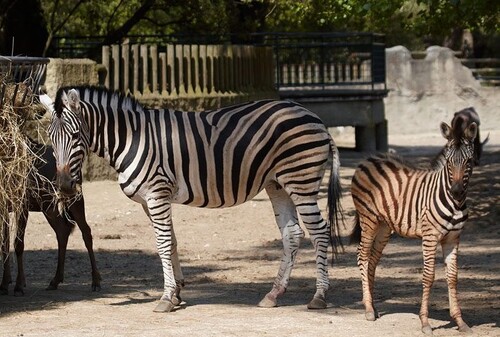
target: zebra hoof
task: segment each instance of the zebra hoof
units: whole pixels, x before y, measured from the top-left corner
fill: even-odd
[[[374,321],[376,320],[376,316],[375,312],[365,312],[365,317],[367,321]]]
[[[15,288],[14,291],[14,296],[17,297],[21,297],[25,295],[24,290],[21,288]]]
[[[266,308],[270,308],[275,307],[277,306],[277,302],[276,299],[268,295],[266,295],[258,304],[259,307]]]
[[[156,307],[153,311],[156,312],[160,313],[171,312],[174,308],[175,306],[171,301],[167,300],[160,300],[159,304]]]
[[[180,296],[173,296],[171,301],[174,306],[180,306],[182,302],[182,300]]]
[[[465,324],[460,325],[458,328],[458,329],[460,333],[469,334],[473,334],[473,331],[468,325],[464,323]]]
[[[422,332],[426,335],[431,336],[433,335],[432,328],[429,326],[431,325],[427,325],[422,327]]]
[[[315,297],[308,303],[307,308],[310,309],[325,309],[327,308],[327,304],[326,301],[320,298]]]
[[[55,285],[51,283],[50,283],[48,287],[45,289],[49,291],[56,290],[58,289],[58,285],[56,283]]]

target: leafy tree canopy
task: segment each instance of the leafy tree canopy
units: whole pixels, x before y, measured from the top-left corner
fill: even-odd
[[[43,15],[34,16],[41,31],[46,31],[45,53],[56,36],[103,36],[102,43],[115,43],[130,35],[173,34],[184,34],[194,37],[209,34],[236,34],[266,31],[372,31],[386,34],[388,45],[404,44],[411,49],[423,48],[427,44],[443,44],[447,40],[450,46],[456,48],[457,40],[464,28],[479,34],[499,35],[500,1],[496,0],[110,0],[104,1],[82,0],[0,0],[0,54],[9,49],[7,45],[13,31],[23,29],[21,25],[10,27],[16,20],[11,16],[20,16],[19,12],[12,9],[15,5],[28,1],[34,5],[27,7]]]

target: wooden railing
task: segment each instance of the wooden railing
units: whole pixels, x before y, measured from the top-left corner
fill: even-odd
[[[102,63],[108,71],[104,83],[106,87],[132,94],[137,97],[146,96],[160,96],[164,98],[189,97],[232,94],[272,90],[274,85],[273,53],[271,47],[240,45],[194,45],[168,44],[164,46],[139,44],[124,44],[107,46],[102,47]]]

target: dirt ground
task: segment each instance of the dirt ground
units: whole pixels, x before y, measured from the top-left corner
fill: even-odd
[[[267,336],[421,336],[418,314],[421,295],[422,259],[420,241],[393,237],[386,249],[377,272],[375,302],[382,316],[375,322],[366,322],[361,301],[361,284],[354,246],[347,246],[346,251],[330,270],[331,286],[328,309],[308,312],[306,305],[315,291],[315,270],[312,246],[307,239],[303,241],[288,289],[277,308],[265,309],[255,306],[270,288],[277,272],[281,254],[281,242],[269,200],[264,193],[242,206],[219,210],[206,210],[173,205],[174,221],[186,285],[182,293],[186,306],[174,312],[162,315],[153,311],[163,286],[161,266],[156,251],[153,231],[141,207],[125,197],[115,181],[97,181],[83,184],[88,221],[92,229],[97,261],[102,277],[102,291],[91,292],[90,264],[78,228],[70,239],[66,261],[65,282],[55,291],[44,290],[55,272],[57,252],[56,237],[41,214],[31,213],[26,236],[26,264],[27,286],[24,298],[11,295],[0,297],[0,336]],[[476,336],[500,336],[500,226],[500,132],[493,132],[484,153],[483,165],[475,169],[469,192],[471,216],[462,236],[459,258],[459,294],[464,318],[473,329]],[[461,336],[449,318],[447,292],[442,260],[439,256],[435,283],[431,295],[430,318],[436,336]],[[391,148],[406,156],[422,161],[436,154],[443,143],[442,139],[434,135],[420,135],[411,137],[390,137]],[[355,167],[363,155],[349,150],[342,150],[342,182],[345,188],[343,203],[348,224],[352,223],[353,209],[348,187]],[[324,210],[327,197],[322,193],[320,202]],[[415,143],[427,145],[415,147]]]

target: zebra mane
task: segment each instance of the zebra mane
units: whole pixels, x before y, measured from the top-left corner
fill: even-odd
[[[116,96],[121,101],[125,103],[129,103],[133,110],[137,110],[137,106],[142,106],[134,96],[130,94],[125,94],[117,90],[111,90],[101,86],[84,85],[82,86],[67,86],[59,88],[57,92],[54,104],[54,109],[57,116],[60,117],[64,109],[64,105],[62,101],[62,97],[63,93],[73,89],[77,90],[80,94],[81,100],[84,100],[82,95],[86,92],[91,92],[100,96],[104,96],[109,97]]]

